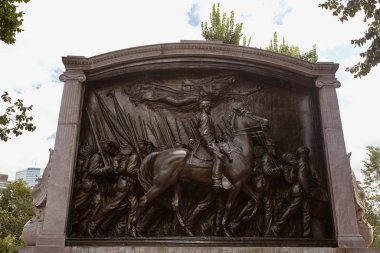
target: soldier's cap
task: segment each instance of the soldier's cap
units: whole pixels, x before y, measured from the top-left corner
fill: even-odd
[[[267,141],[266,139],[265,145],[268,146],[274,147],[275,145],[272,140],[268,139]]]
[[[297,151],[298,154],[303,153],[309,154],[310,153],[310,149],[309,148],[305,146],[302,146],[298,148]]]
[[[282,157],[283,160],[288,163],[296,163],[297,161],[297,156],[294,154],[290,152],[287,152],[283,154]]]
[[[112,147],[118,149],[118,145],[111,141],[107,140],[101,140],[100,143],[100,145],[102,149],[106,149]]]
[[[210,100],[204,100],[202,101],[201,101],[200,105],[201,107],[206,106],[211,106],[211,104],[212,104]]]

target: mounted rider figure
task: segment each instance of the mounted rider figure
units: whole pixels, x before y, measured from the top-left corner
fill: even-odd
[[[200,104],[200,108],[201,112],[198,119],[198,131],[200,135],[201,141],[206,147],[209,152],[213,154],[213,160],[212,177],[213,187],[216,191],[222,189],[222,177],[221,166],[224,156],[216,143],[216,135],[215,128],[213,120],[211,116],[211,107],[212,109],[211,101],[207,100],[203,100]]]

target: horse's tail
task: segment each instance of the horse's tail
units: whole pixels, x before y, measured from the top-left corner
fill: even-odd
[[[153,152],[143,159],[142,163],[141,163],[138,175],[138,179],[141,185],[145,192],[149,190],[152,185],[153,177],[153,169],[152,171],[153,166],[152,166],[156,158],[159,154],[159,152]]]

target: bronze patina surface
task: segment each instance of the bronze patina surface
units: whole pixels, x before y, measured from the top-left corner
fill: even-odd
[[[333,231],[326,177],[317,100],[315,89],[306,85],[297,88],[290,82],[242,72],[194,69],[188,70],[146,71],[143,76],[124,76],[90,83],[85,95],[74,185],[68,230],[70,238],[132,238],[136,237],[149,238],[196,236],[201,239],[211,237],[244,237],[332,239]]]

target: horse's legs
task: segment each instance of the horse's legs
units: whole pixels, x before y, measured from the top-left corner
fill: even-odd
[[[251,187],[246,184],[244,184],[242,188],[242,191],[250,197],[257,203],[260,198],[260,194],[254,191]]]
[[[249,213],[253,210],[254,206],[255,203],[251,200],[250,199],[241,211],[235,220],[236,223],[240,223],[244,217],[246,217],[248,213]]]
[[[237,217],[230,225],[231,230],[232,234],[235,234],[237,229],[241,224],[246,223],[252,220],[255,216],[260,207],[262,201],[263,195],[262,193],[257,193],[252,190],[248,185],[244,184],[242,188],[242,191],[250,197],[252,198],[244,207]]]
[[[253,209],[249,218],[252,219],[258,210],[261,203],[261,202],[262,194],[256,193],[258,192],[253,191],[253,189],[246,184],[244,184],[242,188],[243,192],[246,194],[250,197],[251,197],[254,202],[254,209]]]
[[[255,203],[251,200],[247,202],[247,203],[240,212],[239,214],[230,225],[231,232],[234,236],[236,233],[236,231],[239,226],[249,220],[247,218],[248,216],[247,214],[251,212],[253,210]]]
[[[144,213],[144,216],[142,220],[142,216],[138,221],[138,230],[141,234],[141,232],[146,232],[149,227],[149,230],[152,226],[156,217],[160,217],[160,213],[162,213],[162,209],[154,205],[147,207],[147,209]]]
[[[257,202],[254,200],[249,200],[237,217],[230,225],[231,230],[232,234],[236,234],[236,231],[238,227],[242,224],[246,223],[252,220],[255,216],[259,208],[262,201],[262,195],[260,192],[258,201]]]
[[[199,202],[197,206],[191,214],[188,220],[187,221],[188,228],[191,230],[194,226],[195,224],[195,220],[198,216],[198,215],[209,207],[209,206],[213,201],[215,197],[215,195],[213,191],[209,191],[211,192],[208,192],[204,199]]]
[[[228,197],[224,213],[222,221],[222,227],[226,236],[230,237],[231,236],[229,231],[227,229],[226,224],[229,217],[230,212],[232,207],[235,202],[236,198],[240,192],[242,187],[242,184],[240,183],[236,184],[231,188],[231,189],[228,195]]]
[[[136,212],[131,222],[131,233],[133,237],[136,237],[136,228],[137,222],[140,216],[148,204],[159,195],[162,191],[166,189],[167,188],[163,189],[158,187],[154,185],[145,193],[145,195],[141,197],[137,207]]]
[[[184,221],[181,215],[179,208],[179,202],[181,198],[182,194],[182,188],[179,182],[175,185],[174,194],[172,200],[172,206],[173,210],[175,213],[179,222],[182,227],[186,232],[189,236],[193,236],[193,233],[189,230]]]

